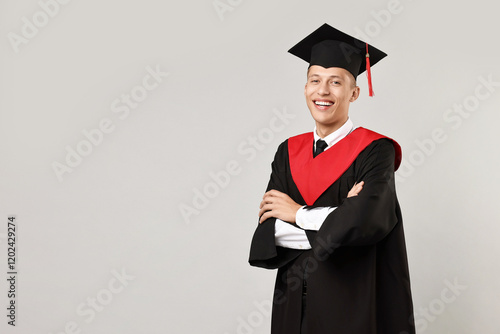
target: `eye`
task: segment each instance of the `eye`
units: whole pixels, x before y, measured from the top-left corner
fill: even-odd
[[[332,84],[335,85],[339,85],[342,84],[338,81],[332,81]]]

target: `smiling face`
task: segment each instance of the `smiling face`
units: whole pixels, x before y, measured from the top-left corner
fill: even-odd
[[[348,111],[350,103],[356,100],[359,95],[359,87],[356,86],[355,80],[351,73],[342,68],[334,67],[326,68],[316,65],[309,67],[307,81],[305,88],[305,96],[307,105],[316,124],[317,132],[319,136],[323,138],[341,127],[348,120]]]

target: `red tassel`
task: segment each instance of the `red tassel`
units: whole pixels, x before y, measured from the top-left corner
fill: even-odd
[[[368,45],[366,42],[366,67],[368,82],[369,92],[369,96],[374,96],[373,88],[372,83],[371,73],[369,56],[368,49]]]

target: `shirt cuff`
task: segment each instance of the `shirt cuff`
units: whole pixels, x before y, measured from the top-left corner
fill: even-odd
[[[301,229],[296,226],[283,221],[279,219],[276,219],[275,226],[275,244],[282,247],[294,249],[301,249],[305,250],[307,249],[311,249],[311,246],[306,235],[305,231]]]
[[[318,231],[321,227],[327,216],[337,208],[335,207],[326,207],[306,208],[306,206],[302,206],[296,213],[296,224],[303,229],[307,230],[311,230]]]

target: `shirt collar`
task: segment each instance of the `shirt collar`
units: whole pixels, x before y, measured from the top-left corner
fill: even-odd
[[[314,136],[314,140],[315,146],[318,139],[323,139],[327,144],[328,145],[326,149],[330,148],[332,146],[341,140],[349,134],[354,128],[353,122],[352,122],[350,118],[348,118],[348,120],[338,129],[324,138],[319,137],[319,136],[316,131],[316,125],[313,132]]]

